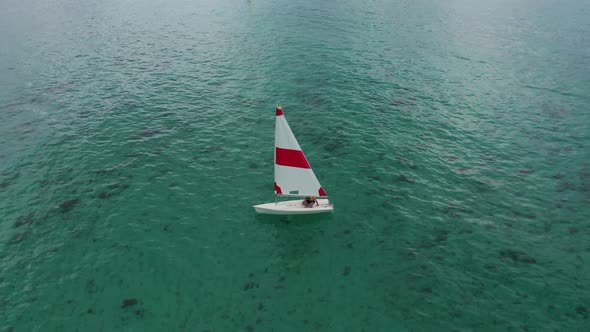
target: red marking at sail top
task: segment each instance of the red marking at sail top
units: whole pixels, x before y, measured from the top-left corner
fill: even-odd
[[[276,164],[279,165],[293,167],[310,169],[311,168],[306,158],[302,151],[298,150],[287,149],[276,147],[276,154],[275,152],[276,160]]]
[[[282,108],[280,105],[277,105],[276,110],[276,116],[280,116],[283,115]]]
[[[319,196],[328,196],[324,189],[322,188],[324,187],[320,187],[318,191]]]

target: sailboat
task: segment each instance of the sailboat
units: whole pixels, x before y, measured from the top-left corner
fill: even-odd
[[[323,213],[333,211],[333,206],[329,201],[327,193],[320,184],[304,154],[295,137],[287,121],[280,105],[276,106],[275,141],[274,168],[274,180],[275,202],[256,205],[253,206],[256,212],[266,214],[290,215]],[[310,196],[315,197],[317,202],[310,207],[304,205],[302,199]],[[300,198],[295,200],[278,201],[282,198]]]

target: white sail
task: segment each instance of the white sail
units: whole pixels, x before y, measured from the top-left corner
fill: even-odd
[[[277,106],[276,113],[275,140],[275,166],[274,170],[275,184],[274,182],[275,193],[279,195],[291,195],[314,196],[326,197],[327,195],[315,175],[296,139],[284,115],[280,106]]]

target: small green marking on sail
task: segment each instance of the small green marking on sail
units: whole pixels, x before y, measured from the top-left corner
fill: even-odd
[[[291,191],[288,193],[298,195],[299,194],[299,190],[293,190],[295,191]]]

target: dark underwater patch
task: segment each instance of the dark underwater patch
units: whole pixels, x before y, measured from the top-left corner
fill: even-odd
[[[351,268],[350,266],[346,266],[343,271],[342,275],[344,276],[348,276],[351,272]]]
[[[514,262],[529,264],[534,264],[536,263],[536,259],[530,256],[524,252],[519,250],[511,249],[502,249],[504,250],[500,250],[500,257],[504,259],[508,259]]]
[[[249,281],[244,284],[243,290],[249,290],[255,288],[259,288],[259,284],[255,282],[251,281]]]
[[[439,229],[435,231],[435,233],[436,235],[434,239],[435,242],[443,242],[447,241],[448,237],[449,231],[445,229]]]
[[[97,291],[97,287],[93,279],[90,279],[86,284],[86,289],[87,293],[92,294],[96,293]]]
[[[144,309],[138,309],[134,311],[134,313],[137,317],[142,318],[144,317],[145,311]]]
[[[412,183],[412,184],[416,182],[415,180],[405,175],[401,174],[400,174],[397,179],[397,181],[401,182]]]
[[[25,216],[19,216],[16,220],[14,224],[14,227],[17,228],[27,224],[29,224],[33,222],[34,212],[32,212]]]
[[[17,179],[20,175],[20,172],[18,171],[10,172],[12,171],[5,171],[1,173],[0,172],[0,176],[5,177],[5,180],[13,180]]]
[[[329,152],[333,152],[337,150],[342,145],[340,142],[336,141],[332,141],[324,145],[324,149]]]
[[[80,203],[80,199],[79,198],[75,198],[62,202],[59,206],[59,207],[62,213],[66,213],[72,210],[76,205]]]
[[[568,182],[563,182],[559,184],[558,188],[558,192],[563,192],[569,190],[574,190],[576,189],[575,185],[572,184]]]
[[[398,99],[394,99],[389,102],[389,104],[392,106],[399,106],[407,104],[402,100]]]
[[[133,298],[128,298],[130,299],[125,299],[122,301],[121,308],[124,309],[133,306],[137,305],[139,302],[137,299]]]
[[[8,244],[18,244],[25,240],[28,236],[29,235],[29,231],[23,231],[25,232],[21,232],[17,233],[14,235],[12,237],[8,242]]]
[[[512,214],[516,217],[518,217],[530,219],[536,219],[536,215],[533,214],[516,211],[512,211]]]
[[[121,182],[114,182],[107,185],[106,186],[107,190],[103,191],[98,194],[98,198],[103,199],[108,199],[121,193],[128,188],[129,188],[129,184]],[[129,177],[123,177],[123,179],[127,178]]]
[[[146,128],[136,132],[136,137],[145,138],[149,138],[157,136],[163,133],[163,131],[159,129],[155,128]]]
[[[579,315],[583,316],[584,319],[588,319],[590,315],[590,309],[585,305],[580,305],[576,307],[576,313]]]
[[[534,170],[529,168],[518,169],[517,174],[518,176],[529,175],[534,173]]]

